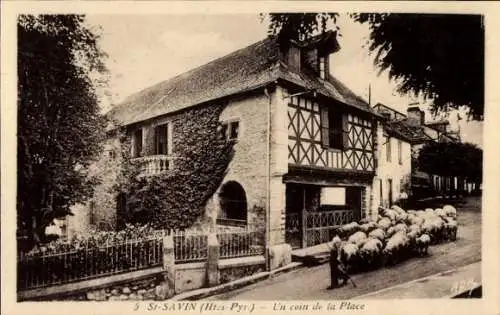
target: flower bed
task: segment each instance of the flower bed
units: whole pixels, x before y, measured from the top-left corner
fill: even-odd
[[[447,205],[442,208],[421,210],[417,211],[411,210],[406,211],[396,205],[389,209],[385,208],[379,208],[379,216],[373,221],[366,219],[344,225],[336,229],[336,235],[330,244],[339,248],[339,259],[344,265],[348,272],[355,273],[377,268],[386,265],[392,265],[413,257],[427,255],[428,246],[443,242],[456,240],[457,227],[456,210],[453,206]]]

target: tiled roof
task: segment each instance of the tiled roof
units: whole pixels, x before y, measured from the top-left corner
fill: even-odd
[[[371,113],[374,113],[365,101],[357,96],[338,80],[331,76],[328,82],[323,81],[315,75],[304,73],[294,73],[281,64],[279,48],[275,38],[270,37],[199,67],[143,90],[130,96],[122,103],[111,109],[107,115],[122,125],[128,125],[184,109],[202,103],[261,87],[280,79],[288,81],[305,87],[314,89],[318,92],[346,104]]]
[[[407,119],[388,121],[383,125],[388,134],[401,138],[411,143],[420,143],[431,140],[433,139],[427,135],[424,131],[423,126],[411,124],[408,123]]]

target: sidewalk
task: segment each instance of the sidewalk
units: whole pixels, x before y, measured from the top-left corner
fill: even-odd
[[[467,295],[467,292],[478,288],[481,284],[481,262],[477,262],[463,267],[440,273],[427,277],[421,278],[398,285],[360,296],[354,297],[354,299],[392,299],[396,298],[401,299],[407,298],[414,299],[437,298],[452,298],[458,295],[463,294]]]

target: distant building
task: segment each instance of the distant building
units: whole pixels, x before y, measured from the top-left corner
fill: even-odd
[[[460,134],[449,129],[449,120],[442,120],[430,122],[425,122],[425,112],[417,106],[412,105],[408,107],[406,115],[384,104],[378,103],[372,108],[377,112],[386,118],[384,128],[406,140],[411,146],[411,160],[415,161],[420,151],[425,144],[432,141],[443,142],[461,142]],[[464,190],[468,187],[467,183],[455,177],[451,178],[428,174],[418,169],[414,162],[411,166],[411,193],[416,197],[421,197],[453,191]]]

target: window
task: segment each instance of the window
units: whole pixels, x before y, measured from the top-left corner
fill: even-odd
[[[239,123],[237,122],[234,122],[230,123],[230,128],[229,139],[232,140],[237,140],[238,136],[239,128]]]
[[[220,131],[221,135],[221,136],[227,140],[234,141],[238,140],[239,132],[239,121],[234,121],[230,122],[222,123]]]
[[[142,155],[143,141],[143,136],[142,129],[139,129],[134,132],[134,151],[132,155],[135,157],[138,157]]]
[[[386,140],[386,156],[387,162],[391,162],[391,137],[387,137]]]
[[[168,153],[168,126],[169,125],[166,124],[155,127],[155,154],[158,155],[167,155]]]
[[[402,164],[402,141],[400,140],[398,140],[398,161],[401,166]]]
[[[319,57],[319,62],[318,60],[319,66],[319,74],[320,78],[325,79],[326,77],[326,58],[324,57]]]
[[[329,129],[329,148],[342,149],[343,147],[343,128],[342,130],[343,124],[342,115],[340,112],[336,111],[330,109],[328,113]]]

